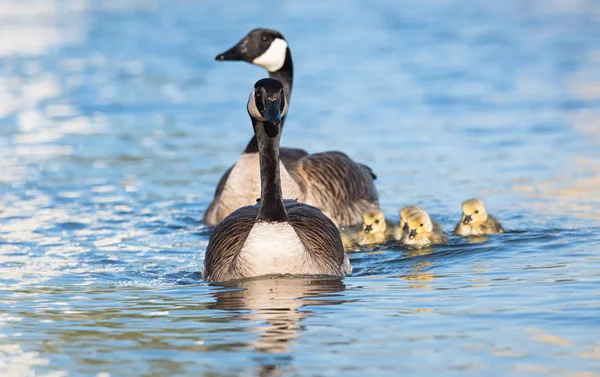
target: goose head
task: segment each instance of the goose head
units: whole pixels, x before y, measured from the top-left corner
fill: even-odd
[[[251,94],[248,101],[247,108],[249,114],[253,120],[264,123],[270,124],[276,126],[280,126],[283,118],[287,113],[287,104],[284,92],[283,86],[277,79],[266,78],[257,81]],[[271,131],[272,127],[269,128],[265,127],[265,130],[269,136],[273,137],[277,135],[277,131],[274,135]]]
[[[259,28],[251,31],[234,46],[228,50],[216,56],[216,60],[221,61],[229,60],[232,61],[245,61],[265,68],[270,72],[275,72],[282,68],[285,62],[288,52],[288,45],[284,37],[278,31]]]
[[[408,238],[411,239],[415,238],[418,235],[426,233],[429,233],[433,231],[433,224],[428,213],[423,210],[415,210],[409,214],[406,220],[406,223],[408,231]]]
[[[468,224],[485,222],[488,217],[487,211],[483,200],[479,199],[471,199],[464,202],[462,206],[463,214],[461,220],[463,224]]]

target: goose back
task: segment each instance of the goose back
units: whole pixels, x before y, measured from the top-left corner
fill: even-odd
[[[256,167],[258,162],[258,153],[244,153],[237,162],[226,171],[222,176],[215,190],[214,197],[204,215],[204,223],[207,225],[216,225],[236,209],[242,206],[253,204],[255,199],[260,197],[260,180],[259,171]],[[286,169],[282,169],[282,182],[284,197],[289,198],[298,199],[301,195],[299,186],[287,179],[289,175],[283,172],[295,166],[296,162],[303,157],[309,155],[306,151],[296,148],[280,148],[280,159]],[[241,190],[244,186],[236,188],[240,181],[243,182],[251,182],[252,185],[245,188],[242,198],[236,199],[227,194],[223,197],[222,195],[226,188],[228,193],[233,193]],[[240,175],[236,177],[230,182],[228,182],[231,173],[238,163],[240,164],[236,173]],[[258,186],[256,186],[256,180],[258,176]],[[242,165],[253,165],[248,167]],[[253,159],[255,162],[248,162]]]
[[[326,209],[335,222],[343,226],[349,226],[361,223],[363,213],[369,210],[379,208],[378,195],[373,179],[372,171],[366,166],[356,163],[345,154],[340,152],[324,152],[305,156],[290,167],[290,173],[297,183],[304,194],[303,201],[308,204],[316,207]]]

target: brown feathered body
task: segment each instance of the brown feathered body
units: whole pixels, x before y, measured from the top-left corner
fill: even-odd
[[[277,249],[269,253],[269,245],[260,246],[258,251],[249,249],[249,235],[261,223],[256,221],[259,205],[245,206],[235,211],[218,225],[211,235],[204,262],[203,275],[206,280],[219,282],[275,274],[344,276],[352,270],[338,231],[334,223],[317,208],[293,201],[285,201],[285,207],[289,222],[276,224],[275,226],[290,226],[293,230],[289,240],[277,239],[277,232],[273,232],[272,241]],[[298,236],[296,240],[292,239],[294,235]]]

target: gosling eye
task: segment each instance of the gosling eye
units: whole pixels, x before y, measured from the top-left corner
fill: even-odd
[[[422,223],[421,222],[420,227],[423,227],[425,225]]]
[[[478,214],[480,212],[477,210],[476,209],[475,214]]]
[[[403,227],[404,230],[409,230],[409,227],[407,223],[405,223]]]
[[[379,224],[379,220],[377,218],[374,222],[377,224],[378,222]]]

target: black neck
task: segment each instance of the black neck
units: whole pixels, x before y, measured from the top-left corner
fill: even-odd
[[[269,72],[269,77],[276,79],[282,83],[284,87],[284,91],[288,105],[289,106],[291,95],[293,80],[293,66],[291,53],[288,47],[286,53],[286,57],[283,66],[278,70],[274,72]],[[256,136],[253,136],[244,151],[244,153],[258,153],[258,146]],[[284,125],[286,117],[283,117],[282,119],[281,128]]]
[[[258,121],[252,118],[260,159],[261,189],[261,198],[257,220],[269,222],[284,222],[288,220],[287,214],[284,206],[281,185],[279,159],[279,149],[281,130],[281,126],[276,126],[271,123]]]

